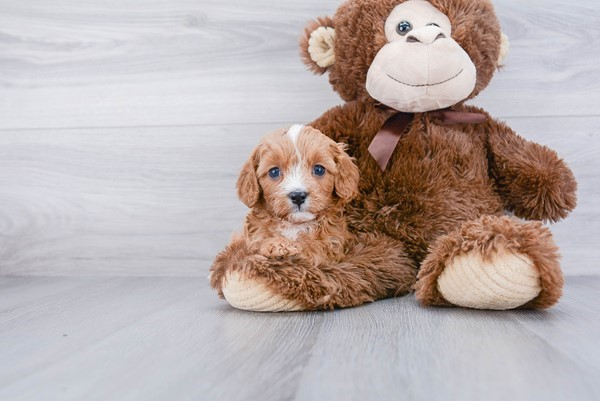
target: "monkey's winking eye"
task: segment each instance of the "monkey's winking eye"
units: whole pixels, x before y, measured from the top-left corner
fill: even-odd
[[[319,165],[315,165],[313,168],[313,173],[317,176],[322,176],[325,174],[326,170],[323,166]]]
[[[406,35],[406,34],[412,30],[412,25],[407,21],[401,21],[397,26],[396,31],[397,29],[398,34],[399,34],[402,36]]]
[[[280,170],[278,167],[274,167],[269,170],[268,174],[270,178],[275,179],[279,178],[280,174]]]

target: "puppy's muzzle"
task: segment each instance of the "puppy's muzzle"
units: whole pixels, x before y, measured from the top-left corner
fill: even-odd
[[[304,203],[309,193],[300,191],[295,191],[290,193],[289,192],[288,196],[295,205],[300,206]]]

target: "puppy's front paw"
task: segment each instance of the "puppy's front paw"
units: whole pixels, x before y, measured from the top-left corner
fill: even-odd
[[[282,258],[296,255],[300,252],[299,248],[290,242],[286,240],[282,239],[272,239],[274,240],[269,240],[262,244],[260,250],[260,254],[269,258],[275,258],[279,259]]]

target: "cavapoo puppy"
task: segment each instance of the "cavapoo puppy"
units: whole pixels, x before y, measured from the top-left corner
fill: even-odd
[[[251,210],[247,217],[244,234],[249,250],[270,258],[278,258],[296,256],[309,259],[313,265],[341,260],[349,237],[343,213],[343,205],[357,195],[359,175],[358,169],[348,155],[344,152],[344,148],[313,128],[297,125],[289,129],[276,132],[265,137],[242,168],[237,187],[239,197]]]
[[[406,259],[399,243],[389,238],[372,234],[352,234],[348,229],[344,215],[344,206],[358,195],[359,172],[352,159],[345,153],[343,144],[338,144],[314,128],[295,124],[291,128],[277,131],[264,137],[242,168],[237,184],[238,197],[251,209],[246,218],[243,234],[234,237],[225,250],[217,256],[211,268],[211,285],[233,306],[243,309],[263,311],[321,309],[356,305],[386,295],[397,295],[407,292],[414,281],[415,270],[402,267],[411,264]],[[383,288],[370,288],[365,295],[364,287],[374,275],[385,278]],[[249,279],[257,284],[251,289],[235,287],[241,276],[247,285]]]

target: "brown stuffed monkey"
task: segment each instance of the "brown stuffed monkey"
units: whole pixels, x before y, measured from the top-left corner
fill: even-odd
[[[486,0],[346,0],[332,18],[326,17],[310,22],[301,41],[302,59],[314,73],[328,74],[330,83],[346,103],[326,112],[310,124],[334,140],[348,144],[347,152],[356,159],[360,173],[359,196],[345,207],[349,229],[358,235],[369,234],[389,237],[405,255],[405,265],[396,267],[400,273],[417,265],[416,298],[423,305],[450,305],[482,309],[547,308],[555,304],[562,293],[563,279],[559,263],[558,250],[544,221],[559,221],[576,206],[576,182],[570,169],[551,149],[524,139],[480,108],[464,105],[488,85],[506,53],[508,46],[491,2]],[[302,298],[302,285],[320,293],[345,288],[363,302],[376,299],[381,296],[363,296],[369,287],[380,288],[385,277],[367,269],[356,272],[367,285],[354,288],[339,274],[329,277],[327,272],[309,283],[287,279],[284,269],[268,273],[269,277],[253,272],[227,280],[229,266],[221,265],[213,286],[221,291],[230,287],[251,289],[266,296],[285,300]],[[272,283],[284,283],[294,289],[286,292],[284,287]],[[399,288],[413,283],[397,282]],[[304,304],[298,309],[315,309]],[[412,280],[405,273],[402,280]]]

